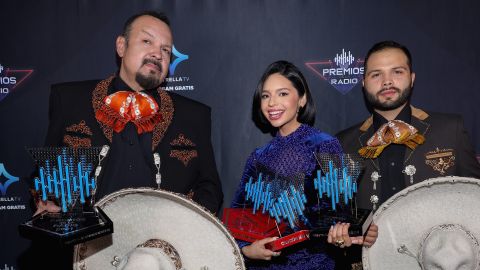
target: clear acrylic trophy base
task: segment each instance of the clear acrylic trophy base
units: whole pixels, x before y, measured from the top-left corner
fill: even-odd
[[[89,211],[80,211],[76,212],[56,213],[43,212],[39,214],[23,224],[19,225],[19,230],[21,235],[27,238],[34,240],[56,241],[60,244],[67,245],[72,245],[80,243],[106,235],[113,233],[113,223],[100,208],[94,207]]]
[[[345,223],[350,223],[349,230],[349,236],[361,236],[365,234],[372,221],[373,214],[372,210],[358,208],[352,211],[351,210],[345,211],[335,211],[331,210],[320,213],[319,218],[313,222],[312,226],[313,228],[310,233],[310,239],[324,238],[327,236],[331,226],[335,224],[340,222]]]

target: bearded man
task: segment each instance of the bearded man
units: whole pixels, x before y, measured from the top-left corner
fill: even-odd
[[[396,193],[408,186],[430,178],[451,175],[480,178],[480,165],[475,157],[474,151],[464,127],[462,118],[458,115],[427,112],[409,105],[415,79],[415,74],[412,70],[412,58],[410,52],[405,46],[393,41],[384,41],[376,44],[369,50],[364,62],[365,68],[363,83],[365,99],[372,112],[371,116],[366,120],[337,134],[345,152],[350,153],[359,153],[363,156],[365,169],[359,180],[359,187],[357,195],[357,202],[359,207],[369,209],[379,205]]]

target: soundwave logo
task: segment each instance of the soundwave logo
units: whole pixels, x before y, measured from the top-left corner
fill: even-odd
[[[0,179],[5,178],[8,180],[0,182],[0,191],[2,196],[6,196],[7,190],[10,185],[16,182],[18,182],[19,178],[11,175],[11,174],[7,172],[3,163],[0,163]]]
[[[328,82],[341,93],[344,94],[348,93],[362,78],[364,73],[363,60],[355,58],[351,52],[344,49],[342,49],[341,53],[337,53],[333,60],[329,60],[305,62],[305,65],[315,74]]]
[[[15,268],[13,267],[14,266],[10,267],[6,264],[4,264],[4,268],[0,269],[1,270],[15,270]]]
[[[19,70],[15,69],[6,68],[0,64],[0,101],[4,99],[7,95],[14,91],[26,78],[30,76],[33,71],[32,69]]]

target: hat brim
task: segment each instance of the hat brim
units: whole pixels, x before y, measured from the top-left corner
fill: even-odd
[[[245,269],[241,252],[233,237],[218,219],[199,205],[188,199],[170,192],[145,188],[125,189],[106,196],[96,204],[107,214],[114,224],[114,234],[96,239],[75,246],[74,253],[74,269],[82,270],[95,269],[116,269],[111,263],[115,256],[122,257],[138,245],[150,239],[160,239],[166,241],[176,249],[180,256],[183,269],[199,269],[203,266],[213,269]]]
[[[480,212],[477,208],[480,204],[480,179],[451,176],[428,179],[411,186],[399,192],[382,204],[374,215],[373,220],[378,226],[378,238],[373,246],[369,248],[363,248],[362,257],[364,270],[373,270],[387,269],[391,270],[422,269],[414,256],[418,255],[425,235],[434,227],[445,224],[458,224],[470,231],[476,239],[480,239]],[[402,246],[408,250],[407,252],[399,252]]]

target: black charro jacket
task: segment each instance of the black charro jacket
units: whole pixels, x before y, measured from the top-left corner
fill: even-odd
[[[216,212],[221,204],[223,197],[221,185],[217,171],[211,141],[211,131],[210,108],[203,104],[174,93],[158,89],[155,93],[163,120],[155,126],[152,136],[152,152],[159,152],[161,159],[161,165],[160,170],[162,177],[161,189],[192,196],[193,200],[197,202],[212,212]],[[82,147],[109,145],[112,140],[112,129],[98,122],[95,117],[95,113],[105,97],[110,86],[108,79],[102,81],[94,80],[56,84],[52,86],[50,97],[49,118],[50,119],[46,141],[46,146],[59,146]],[[114,181],[111,179],[103,179],[101,175],[98,181]],[[152,187],[156,187],[155,179],[151,179]],[[108,156],[102,164],[108,164]],[[131,187],[137,187],[133,182]],[[96,87],[103,83],[102,87]],[[148,166],[154,167],[153,163]]]
[[[468,138],[467,133],[464,127],[462,118],[458,115],[427,112],[411,106],[412,111],[411,124],[417,129],[419,133],[425,135],[425,142],[417,147],[413,150],[407,147],[404,160],[403,169],[408,165],[415,165],[416,171],[413,177],[414,184],[427,179],[443,176],[460,176],[480,178],[480,165],[476,159],[473,148]],[[375,131],[373,127],[373,118],[372,116],[363,122],[340,132],[336,135],[341,143],[345,153],[357,153],[360,148],[366,145],[369,138],[373,135]],[[381,175],[378,159],[364,159],[365,170],[359,178],[359,187],[357,195],[358,206],[361,208],[372,209],[372,204],[370,201],[370,196],[381,191],[381,178],[376,184],[377,186],[375,192],[373,189],[373,183],[371,177],[372,172],[377,171]],[[404,180],[406,186],[411,186],[410,177],[405,174]]]

